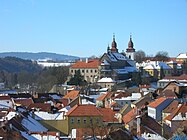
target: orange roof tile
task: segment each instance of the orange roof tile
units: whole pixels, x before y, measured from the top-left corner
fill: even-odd
[[[103,115],[103,121],[106,122],[118,122],[118,120],[114,117],[115,113],[114,111],[109,108],[98,108],[99,110]]]
[[[93,59],[95,60],[90,60],[87,62],[85,62],[79,61],[72,65],[71,68],[96,68],[97,69],[100,63],[98,59]]]
[[[75,116],[79,117],[77,116],[83,116],[81,117],[86,116],[102,116],[101,112],[97,109],[99,108],[96,108],[96,106],[88,104],[86,105],[76,105],[68,111],[67,116]]]
[[[78,90],[73,90],[71,91],[64,96],[63,98],[70,98],[72,101],[74,99],[79,95],[80,91]]]
[[[155,108],[160,105],[160,104],[166,100],[166,98],[162,97],[159,98],[152,102],[147,106],[154,108]]]
[[[127,114],[123,116],[123,120],[125,124],[126,122],[126,124],[133,120],[137,115],[137,108],[133,108],[132,110],[127,113]]]

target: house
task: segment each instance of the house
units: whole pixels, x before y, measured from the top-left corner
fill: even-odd
[[[132,130],[134,127],[135,125],[136,127],[136,118],[138,115],[138,109],[136,108],[132,108],[128,113],[124,115],[122,119],[124,123],[126,129],[128,130]]]
[[[28,106],[34,103],[32,99],[33,98],[17,98],[13,99],[13,101],[16,106],[22,106],[27,108]]]
[[[76,71],[80,70],[80,74],[83,76],[84,80],[85,80],[89,83],[93,83],[96,82],[99,77],[99,69],[100,61],[97,59],[89,60],[87,58],[85,62],[81,61],[76,62],[75,64],[71,65],[69,70],[70,76],[71,77],[73,77],[75,75]]]
[[[98,84],[103,88],[107,88],[111,90],[112,88],[116,83],[117,82],[112,79],[113,78],[104,77],[102,78],[101,79],[97,81],[97,85]]]
[[[163,88],[171,82],[175,82],[174,81],[178,83],[187,84],[187,75],[185,74],[183,74],[179,76],[167,76],[162,79],[160,79],[157,83],[157,85],[159,88]]]
[[[14,108],[14,105],[12,100],[10,96],[9,95],[5,96],[7,95],[3,95],[1,96],[0,97],[0,108],[8,108],[6,109],[10,108]]]
[[[178,96],[176,97],[182,98],[180,97],[185,97],[187,92],[187,84],[184,84],[173,81],[174,82],[167,83],[169,84],[165,86],[162,90],[162,92],[168,90],[172,91]]]
[[[174,99],[170,98],[161,97],[159,98],[154,101],[150,103],[149,102],[148,109],[148,116],[149,116],[156,120],[157,121],[162,121],[162,112],[173,100]]]
[[[172,112],[177,109],[180,104],[179,103],[177,100],[173,100],[162,112],[162,119],[164,119],[168,116],[172,114],[170,113],[174,113]]]
[[[180,104],[176,107],[172,111],[168,116],[164,118],[164,122],[171,128],[171,131],[172,133],[176,131],[178,127],[180,127],[181,124],[185,121],[187,121],[187,103],[183,103],[181,104]]]
[[[108,92],[105,94],[103,94],[99,96],[96,100],[96,106],[98,107],[102,107],[106,108],[110,107],[110,105],[112,102],[112,97],[114,97],[114,93],[112,92]]]
[[[152,77],[156,79],[160,79],[164,76],[171,76],[173,69],[164,62],[156,61],[147,61],[149,62],[144,62],[137,67],[143,67],[143,75],[148,75],[146,76]]]
[[[69,135],[71,131],[73,130],[71,129],[80,128],[92,128],[92,127],[94,128],[98,126],[98,125],[102,123],[102,119],[103,115],[96,106],[92,105],[77,105],[75,106],[69,110],[67,114],[66,115],[66,120],[68,124],[68,126],[66,126],[68,129],[68,133]]]
[[[179,62],[185,62],[183,61],[187,62],[187,53],[181,53],[176,57],[176,61]]]
[[[114,101],[120,105],[122,107],[126,104],[131,105],[132,102],[137,100],[142,97],[141,93],[133,93],[129,96],[120,98],[115,98]]]

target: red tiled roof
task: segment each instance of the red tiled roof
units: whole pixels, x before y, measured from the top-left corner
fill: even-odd
[[[101,113],[102,113],[103,117],[103,121],[106,122],[118,122],[118,120],[114,117],[115,113],[114,111],[109,108],[98,108]]]
[[[108,94],[103,94],[99,96],[96,100],[101,101],[103,101],[107,95]]]
[[[174,91],[170,90],[167,89],[167,90],[162,91],[159,95],[158,97],[164,97],[177,98],[177,96]]]
[[[160,105],[160,104],[166,100],[166,98],[162,97],[159,98],[152,102],[147,106],[154,108],[155,108]]]
[[[0,100],[11,100],[10,96],[0,96]]]
[[[69,103],[69,99],[67,98],[62,98],[57,100],[62,103],[64,107],[68,105]]]
[[[133,108],[132,110],[127,113],[127,114],[123,116],[123,120],[125,124],[126,122],[126,124],[133,120],[135,117],[136,119],[137,113],[137,108]]]
[[[88,104],[89,105],[76,105],[68,111],[67,116],[102,116],[101,112],[97,109],[99,108],[96,108],[96,106]]]
[[[63,98],[70,98],[72,101],[74,99],[79,95],[80,91],[78,90],[73,90],[71,91],[64,96]]]
[[[179,102],[175,100],[171,102],[163,111],[163,113],[172,113],[178,106]]]
[[[41,112],[42,111],[50,112],[51,110],[51,105],[48,103],[32,103],[34,104],[30,104],[27,109],[29,110],[34,108],[36,108],[34,109],[39,108]]]
[[[98,59],[93,59],[95,60],[90,60],[87,62],[85,62],[79,61],[72,65],[71,68],[93,68],[97,69],[100,63]]]
[[[21,104],[20,105],[28,107],[30,104],[34,103],[32,99],[33,98],[19,98],[21,99],[17,98],[15,100],[14,98],[14,102],[17,104]]]
[[[183,114],[187,112],[187,107],[186,103],[184,103],[180,106],[179,106],[174,110],[173,111],[170,115],[165,118],[164,120],[170,120],[171,121],[174,117],[180,113],[182,113]]]

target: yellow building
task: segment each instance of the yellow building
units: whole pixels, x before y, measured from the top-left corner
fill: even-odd
[[[156,61],[150,61],[148,62],[143,64],[143,71],[144,75],[150,76],[156,79],[160,79],[161,77],[161,73],[165,76],[171,76],[173,71],[173,69],[164,62]]]
[[[92,127],[94,128],[100,125],[101,124],[103,115],[102,114],[96,106],[92,105],[75,105],[74,107],[69,110],[66,116],[66,120],[68,121],[68,134],[70,134],[72,129],[81,128],[92,128]]]

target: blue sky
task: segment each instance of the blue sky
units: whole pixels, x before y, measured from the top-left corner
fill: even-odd
[[[180,53],[187,53],[187,0],[0,0],[0,52],[50,52],[85,57],[94,55],[97,56],[101,56],[107,49],[108,44],[111,45],[113,33],[115,33],[119,51],[126,50],[130,34],[132,34],[135,50],[142,50],[149,55],[154,55],[159,51],[167,51],[171,57],[175,57]]]

